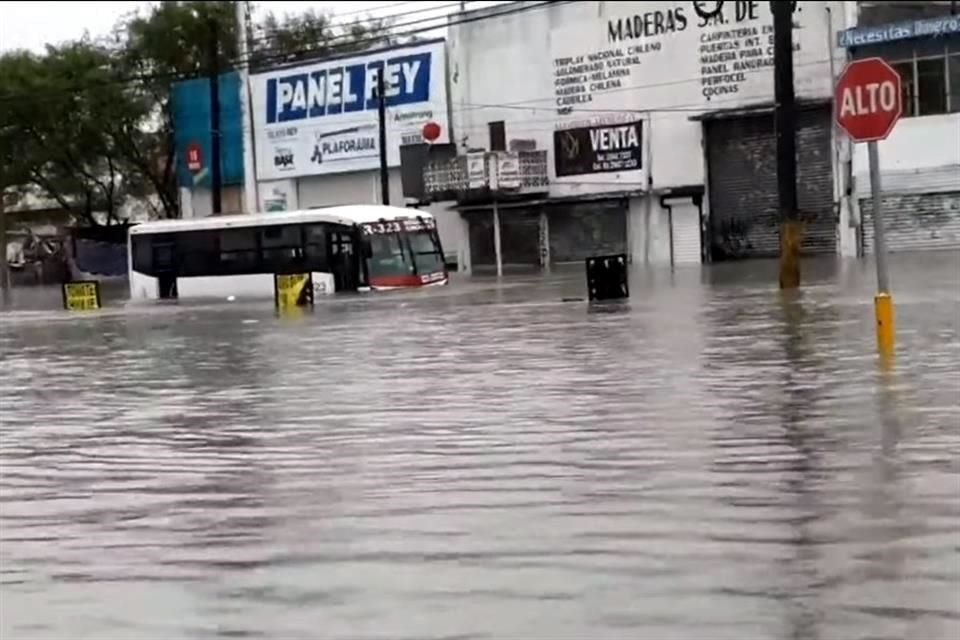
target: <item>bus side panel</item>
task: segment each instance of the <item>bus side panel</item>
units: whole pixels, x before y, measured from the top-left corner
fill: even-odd
[[[177,277],[177,284],[178,299],[192,298],[225,298],[231,296],[247,298],[271,298],[274,294],[274,275],[269,273],[218,276]]]
[[[158,299],[159,295],[159,288],[157,278],[131,270],[129,278],[130,300],[143,300]]]
[[[311,272],[311,277],[313,284],[313,290],[315,297],[319,295],[327,295],[335,293],[335,281],[332,273],[324,272]]]

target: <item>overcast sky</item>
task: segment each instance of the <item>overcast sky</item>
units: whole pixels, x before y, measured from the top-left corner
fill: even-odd
[[[86,32],[94,37],[108,33],[120,17],[153,3],[141,1],[81,1],[76,2],[0,1],[0,50],[20,49],[25,48],[41,53],[46,43],[57,43],[81,37]],[[326,2],[320,1],[278,1],[253,3],[255,19],[267,9],[279,15],[286,13],[298,13],[312,7],[319,11],[329,11],[335,8],[349,20],[366,15],[391,15],[418,12],[412,15],[398,17],[397,23],[407,23],[456,10],[458,3],[447,0],[400,2],[387,0],[377,1]],[[499,2],[467,2],[468,10]]]

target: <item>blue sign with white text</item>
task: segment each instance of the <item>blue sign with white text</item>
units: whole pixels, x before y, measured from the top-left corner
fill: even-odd
[[[266,123],[291,122],[361,111],[376,110],[378,106],[377,96],[378,74],[384,69],[384,82],[387,107],[427,102],[430,98],[431,52],[427,51],[406,55],[397,56],[384,60],[330,67],[306,73],[299,73],[267,79],[266,88]]]
[[[840,47],[849,48],[916,38],[953,36],[960,35],[960,15],[949,15],[940,17],[912,20],[875,26],[855,27],[838,32],[838,43]]]
[[[388,166],[399,166],[401,145],[423,142],[423,127],[430,122],[440,129],[439,144],[449,141],[449,108],[446,85],[446,51],[443,39],[402,44],[384,49],[364,51],[333,59],[306,61],[298,65],[258,73],[250,76],[257,177],[261,181],[288,180],[298,177],[378,169],[381,150],[385,152]],[[380,148],[378,117],[380,80],[384,85],[385,149]]]

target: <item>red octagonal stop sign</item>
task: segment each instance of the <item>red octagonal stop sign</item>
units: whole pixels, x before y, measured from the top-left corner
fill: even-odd
[[[867,58],[849,63],[842,72],[837,82],[835,92],[835,110],[837,123],[855,142],[862,142],[882,140],[888,136],[902,113],[902,103],[901,80],[899,74],[883,60],[879,58]]]

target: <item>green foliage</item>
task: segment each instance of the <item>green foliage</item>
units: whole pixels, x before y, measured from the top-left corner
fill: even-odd
[[[87,224],[120,222],[122,207],[131,199],[149,202],[156,217],[180,216],[174,168],[173,124],[170,98],[173,81],[207,75],[213,70],[227,71],[238,63],[234,2],[163,1],[121,20],[109,38],[96,42],[86,38],[54,47],[50,45],[42,55],[17,50],[0,55],[0,191],[30,191],[53,200]],[[300,15],[267,16],[251,42],[250,62],[254,71],[282,62],[310,59],[378,46],[391,42],[386,20],[357,21],[345,26],[335,24],[329,15],[309,11]]]
[[[0,172],[8,186],[29,189],[56,201],[84,222],[95,223],[94,212],[100,212],[109,223],[118,221],[118,211],[128,193],[122,176],[123,162],[111,132],[120,123],[136,123],[142,120],[146,104],[128,98],[123,85],[114,81],[110,51],[84,40],[56,47],[48,46],[46,53],[40,56],[25,52],[13,52],[0,58],[0,105],[0,128],[14,133],[5,135],[15,151],[5,156]]]
[[[337,55],[389,44],[392,40],[389,20],[369,18],[363,21],[357,20],[347,25],[335,23],[330,14],[320,13],[310,9],[301,14],[286,14],[280,19],[273,12],[268,13],[260,27],[261,35],[254,39],[251,49],[251,66],[255,69],[268,67],[279,62],[288,62],[315,59],[330,55]]]

